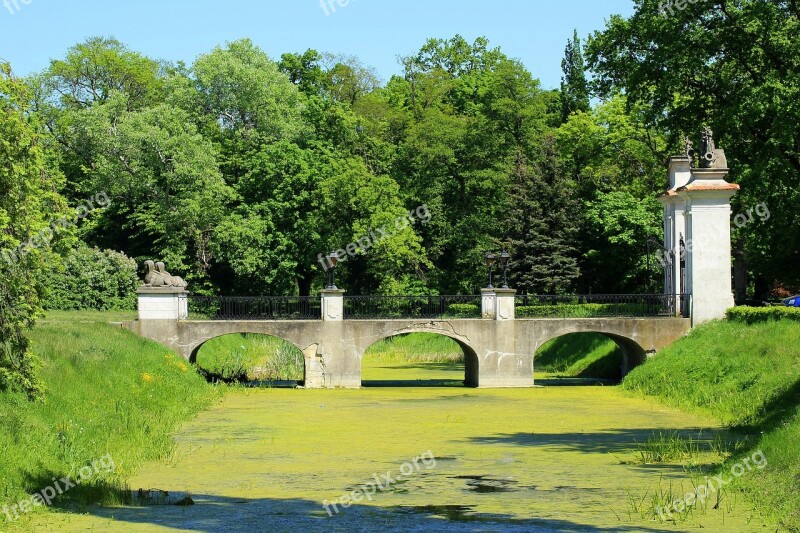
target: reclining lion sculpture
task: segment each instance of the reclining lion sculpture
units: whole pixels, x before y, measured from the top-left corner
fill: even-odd
[[[144,279],[146,287],[158,287],[169,288],[173,287],[180,288],[184,288],[188,285],[183,279],[177,276],[173,276],[165,270],[165,264],[161,262],[156,263],[151,260],[147,260],[145,263],[148,269],[148,271]]]

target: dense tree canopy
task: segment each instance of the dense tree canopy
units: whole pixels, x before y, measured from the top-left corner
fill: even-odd
[[[642,110],[647,123],[665,132],[675,148],[681,136],[699,131],[703,125],[710,125],[719,135],[719,144],[726,149],[734,180],[742,185],[742,193],[736,197],[734,209],[743,211],[766,202],[772,215],[768,221],[757,220],[740,233],[751,269],[757,278],[760,296],[765,296],[765,289],[774,284],[798,285],[800,281],[800,225],[797,220],[797,206],[800,201],[800,64],[800,13],[796,2],[772,0],[715,0],[686,3],[682,9],[663,9],[660,0],[637,0],[634,15],[628,19],[617,16],[611,18],[605,30],[596,33],[589,39],[588,52],[589,65],[596,74],[596,86],[600,95],[609,96],[619,91],[625,91],[629,106]]]
[[[664,161],[678,146],[678,139],[707,123],[719,130],[743,190],[738,205],[767,201],[774,218],[739,229],[737,236],[756,278],[796,284],[797,225],[789,205],[797,203],[798,151],[796,15],[789,4],[751,0],[695,4],[664,17],[655,0],[640,0],[631,20],[615,17],[584,46],[576,32],[566,45],[560,90],[543,90],[530,71],[484,39],[430,39],[415,53],[401,59],[402,74],[383,82],[355,57],[310,51],[283,54],[276,62],[248,39],[230,42],[198,57],[192,66],[147,58],[111,38],[94,38],[74,46],[44,72],[30,78],[22,105],[30,107],[28,119],[47,126],[41,141],[65,181],[54,188],[75,205],[90,194],[105,193],[112,200],[77,229],[80,245],[117,250],[137,260],[162,258],[198,292],[229,294],[310,294],[324,284],[327,252],[342,250],[338,282],[352,293],[475,293],[485,282],[484,254],[507,247],[512,254],[511,281],[521,292],[632,292],[656,290],[657,263],[646,258],[647,239],[660,236],[660,210],[653,197],[663,189]]]

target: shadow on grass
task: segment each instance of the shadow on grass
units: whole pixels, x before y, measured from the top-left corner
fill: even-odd
[[[671,528],[617,525],[609,528],[601,528],[566,520],[538,518],[520,519],[508,514],[475,512],[469,505],[430,505],[383,508],[369,505],[352,504],[347,508],[339,507],[339,513],[329,516],[321,502],[299,499],[238,498],[200,494],[192,494],[193,506],[112,507],[90,507],[84,512],[104,520],[113,520],[119,524],[130,524],[133,531],[137,530],[136,525],[146,524],[189,531],[238,532],[284,530],[317,531],[354,531],[372,529],[380,530],[449,531],[459,532],[497,530],[510,531],[625,531],[673,532]]]
[[[789,419],[797,415],[800,409],[800,381],[797,381],[783,393],[775,397],[770,401],[763,405],[761,412],[767,414],[751,424],[734,425],[734,429],[746,434],[756,434],[767,433],[781,426]]]

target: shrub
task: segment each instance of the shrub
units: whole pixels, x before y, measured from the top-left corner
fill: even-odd
[[[614,313],[619,304],[600,304],[590,303],[588,304],[568,304],[546,305],[521,306],[516,308],[516,316],[519,318],[556,318],[560,317],[581,318],[586,318],[606,316]]]
[[[800,308],[779,306],[765,307],[749,307],[743,306],[729,309],[726,313],[726,319],[733,321],[743,322],[747,324],[752,324],[784,319],[800,322]]]
[[[139,285],[136,262],[119,252],[81,246],[69,252],[63,260],[63,264],[47,273],[44,281],[45,291],[43,303],[46,310],[83,310],[87,309],[106,310],[136,309],[136,291]]]
[[[445,316],[451,318],[481,318],[481,310],[479,306],[474,304],[450,304]]]

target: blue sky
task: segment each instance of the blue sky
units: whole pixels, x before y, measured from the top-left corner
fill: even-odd
[[[311,47],[320,51],[356,55],[366,64],[374,67],[384,80],[399,71],[396,57],[416,52],[429,37],[448,38],[459,33],[471,41],[478,36],[485,36],[508,55],[521,60],[546,88],[557,87],[561,78],[560,64],[566,42],[576,27],[581,37],[604,26],[604,21],[613,13],[632,14],[633,0],[325,0],[325,9],[315,0],[0,0],[0,58],[10,61],[15,74],[23,76],[46,68],[51,59],[63,57],[69,47],[91,36],[114,36],[135,50],[157,59],[192,61],[218,44],[248,36],[275,59],[285,52],[302,52]]]

